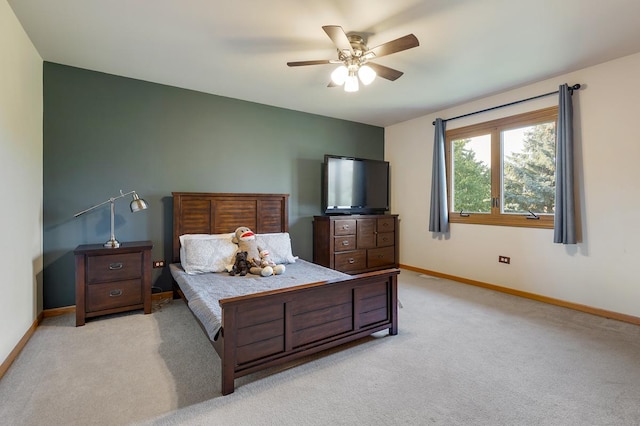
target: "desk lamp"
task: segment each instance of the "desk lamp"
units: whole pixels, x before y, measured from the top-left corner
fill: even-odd
[[[116,248],[120,247],[120,243],[116,240],[114,232],[115,202],[116,199],[122,198],[128,195],[132,195],[133,199],[130,204],[131,212],[137,212],[148,208],[148,203],[139,197],[135,191],[131,191],[124,193],[120,189],[120,194],[105,201],[75,214],[74,217],[77,217],[92,210],[105,204],[110,203],[110,215],[111,239],[104,243],[104,247],[111,248]]]

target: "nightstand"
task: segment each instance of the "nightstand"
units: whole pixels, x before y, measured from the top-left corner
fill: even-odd
[[[75,249],[76,287],[76,326],[84,326],[86,318],[132,310],[143,309],[145,314],[151,314],[151,250],[153,246],[150,241],[139,241],[120,244],[120,248],[106,248],[101,244],[80,245]]]

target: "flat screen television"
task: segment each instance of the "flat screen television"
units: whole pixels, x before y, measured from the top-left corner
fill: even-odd
[[[385,161],[330,155],[325,155],[325,160],[323,166],[323,213],[328,215],[335,214],[382,214],[389,210],[389,163]]]

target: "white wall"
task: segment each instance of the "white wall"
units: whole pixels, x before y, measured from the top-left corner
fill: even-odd
[[[637,126],[640,122],[640,53],[622,58],[392,126],[385,129],[385,156],[392,166],[392,211],[400,215],[400,260],[402,264],[501,286],[624,314],[640,317],[640,131]],[[433,140],[433,120],[437,117],[448,118],[556,90],[561,83],[584,85],[573,97],[577,188],[582,237],[579,244],[565,246],[553,243],[553,230],[547,230],[464,224],[451,224],[447,238],[439,238],[428,232],[429,205]],[[557,96],[549,97],[446,123],[450,129],[557,104]],[[511,265],[497,263],[498,255],[511,256]]]
[[[42,270],[42,183],[43,135],[42,124],[43,110],[42,87],[42,59],[28,38],[6,0],[0,0],[0,103],[0,181],[2,185],[2,206],[0,210],[0,258],[2,262],[2,274],[0,280],[0,364],[4,361],[33,323],[41,309],[38,299],[40,275]]]

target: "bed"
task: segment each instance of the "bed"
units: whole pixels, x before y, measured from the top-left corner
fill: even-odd
[[[225,272],[215,273],[187,274],[181,263],[181,236],[195,237],[194,233],[215,236],[231,233],[239,226],[248,226],[261,237],[288,238],[288,194],[205,193],[173,192],[173,245],[171,271],[174,278],[174,294],[184,299],[221,359],[221,391],[224,396],[233,392],[236,378],[264,369],[289,362],[385,330],[392,336],[398,333],[397,302],[397,282],[398,268],[355,275],[349,275],[298,259],[286,265],[287,270],[283,275],[267,277],[249,276],[230,276]],[[205,293],[213,287],[223,286],[219,280],[226,280],[229,291],[218,300]],[[240,286],[249,287],[248,294],[238,290]]]

